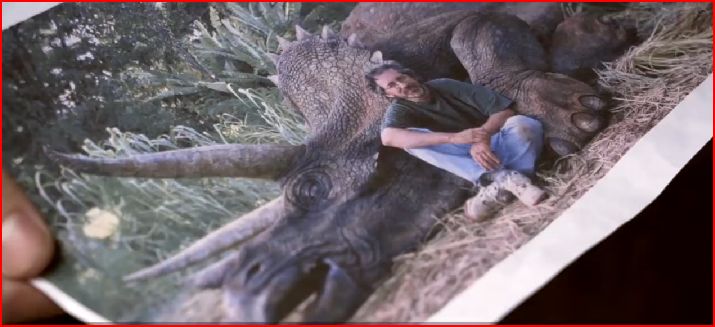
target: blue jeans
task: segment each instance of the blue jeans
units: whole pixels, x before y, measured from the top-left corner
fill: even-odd
[[[502,129],[491,137],[491,148],[500,161],[500,169],[512,169],[528,175],[534,174],[535,163],[541,152],[543,145],[543,131],[541,123],[537,120],[526,116],[516,115],[507,119]],[[433,146],[405,149],[410,154],[434,166],[438,167],[470,181],[476,183],[486,170],[470,156],[471,144],[442,144]],[[427,133],[432,131],[422,128],[409,128],[409,130]]]

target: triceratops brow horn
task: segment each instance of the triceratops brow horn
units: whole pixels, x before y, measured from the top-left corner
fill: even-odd
[[[279,197],[273,200],[214,231],[168,259],[150,267],[143,269],[124,277],[124,281],[132,281],[157,277],[180,270],[188,266],[203,260],[215,254],[250,238],[263,231],[279,220],[284,212],[283,197]]]
[[[223,144],[176,150],[142,154],[116,158],[99,158],[82,155],[60,153],[52,150],[44,149],[48,156],[60,164],[84,173],[113,176],[133,177],[168,178],[193,177],[243,177],[277,179],[290,168],[294,160],[304,152],[304,146],[265,144],[258,145],[250,144]]]

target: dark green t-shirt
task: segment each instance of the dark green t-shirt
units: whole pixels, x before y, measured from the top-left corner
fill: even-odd
[[[501,95],[485,87],[462,82],[450,79],[436,79],[425,83],[433,95],[432,103],[417,103],[402,99],[398,99],[390,105],[383,120],[382,129],[389,127],[400,128],[425,128],[438,132],[456,132],[480,126],[487,120],[489,115],[502,111],[511,105],[512,101]]]

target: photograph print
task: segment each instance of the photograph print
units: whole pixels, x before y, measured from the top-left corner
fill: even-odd
[[[260,3],[63,3],[3,30],[3,177],[14,179],[35,203],[58,242],[57,261],[41,278],[98,316],[110,322],[258,322],[424,322],[493,267],[546,228],[608,172],[628,150],[712,72],[712,4],[699,3]]]

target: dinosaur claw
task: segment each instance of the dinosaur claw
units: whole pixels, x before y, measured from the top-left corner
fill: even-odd
[[[554,138],[548,138],[548,142],[551,147],[558,155],[563,156],[571,154],[579,151],[579,147],[573,143],[560,138],[552,137]]]
[[[589,112],[578,112],[571,115],[571,120],[574,125],[585,132],[594,133],[602,129],[605,124],[598,116],[593,114]]]
[[[579,98],[579,102],[584,106],[590,109],[598,111],[606,108],[608,104],[605,100],[598,96],[592,95],[584,95]]]

